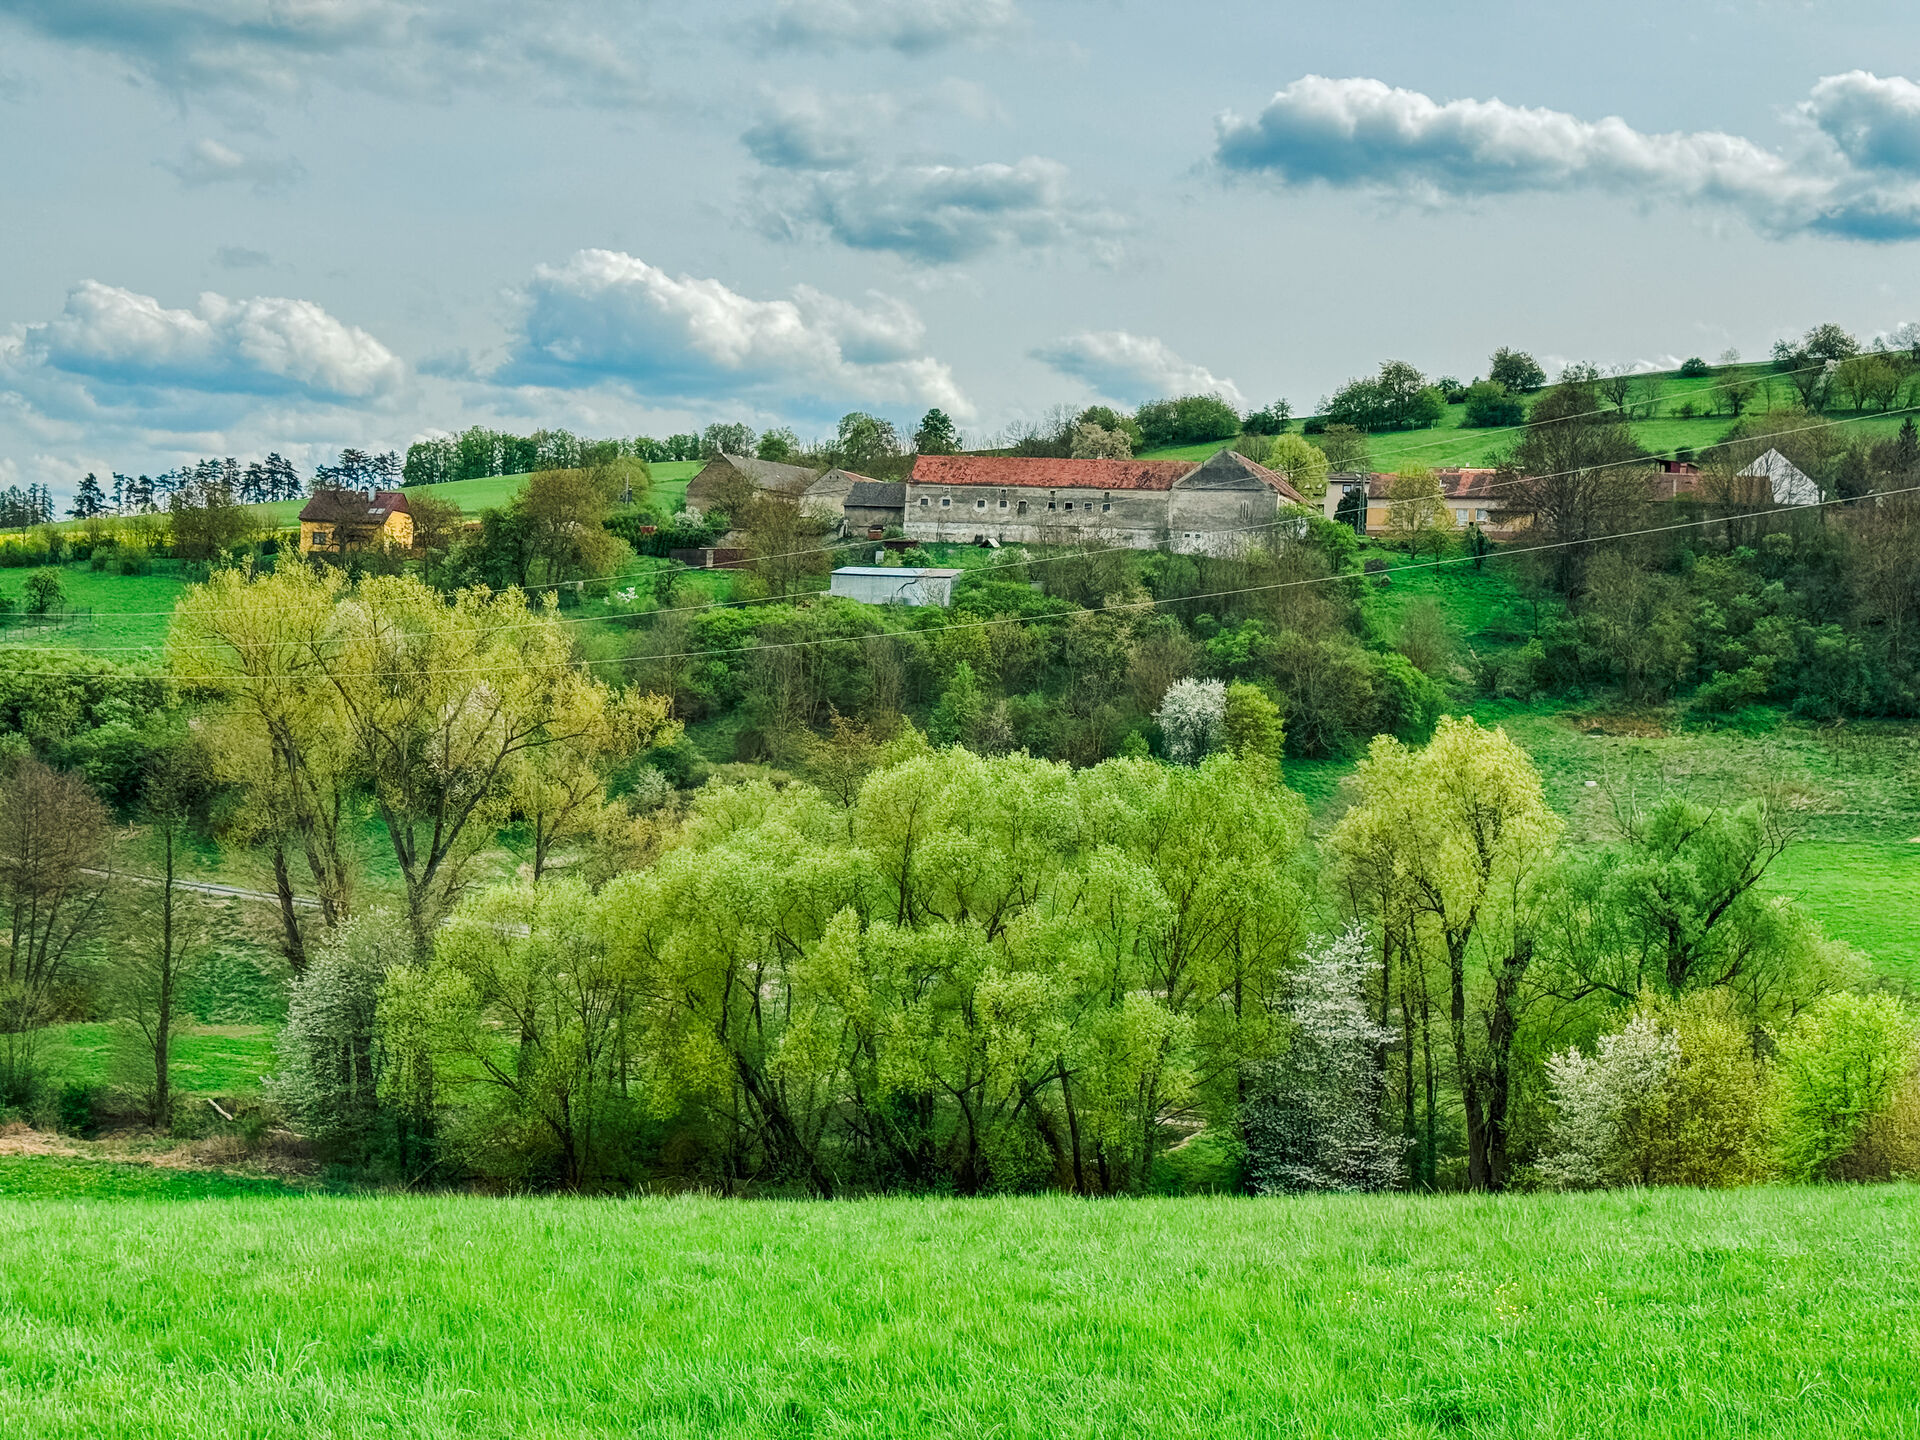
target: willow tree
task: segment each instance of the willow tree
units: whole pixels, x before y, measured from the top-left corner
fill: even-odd
[[[1378,737],[1357,770],[1360,800],[1337,825],[1331,843],[1347,865],[1390,873],[1396,883],[1379,885],[1375,892],[1395,910],[1382,918],[1445,971],[1454,1069],[1467,1129],[1469,1185],[1477,1189],[1499,1189],[1505,1184],[1514,1052],[1541,920],[1540,902],[1562,826],[1545,803],[1540,778],[1527,754],[1500,729],[1484,730],[1470,718],[1444,717],[1429,745],[1415,750],[1387,736]]]

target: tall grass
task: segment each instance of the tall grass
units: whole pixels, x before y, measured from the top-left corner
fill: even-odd
[[[180,1203],[0,1202],[0,1433],[35,1437],[582,1436],[1549,1436],[1920,1435],[1920,1193],[1911,1187],[1480,1198],[1361,1197],[1092,1203],[1063,1199],[785,1204],[682,1200],[275,1199]]]

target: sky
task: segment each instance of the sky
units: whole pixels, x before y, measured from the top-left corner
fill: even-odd
[[[1247,409],[1284,396],[1298,413],[1387,357],[1471,379],[1500,344],[1528,349],[1546,364],[1667,365],[1691,354],[1763,356],[1775,339],[1832,319],[1867,337],[1920,318],[1920,15],[1909,0],[1617,0],[1612,6],[1096,0],[0,0],[0,485],[45,482],[63,497],[84,472],[154,473],[202,456],[283,454],[308,470],[346,446],[383,450],[470,425],[658,436],[727,419],[821,435],[855,408],[912,425],[937,405],[975,442],[1052,407],[1213,390]]]

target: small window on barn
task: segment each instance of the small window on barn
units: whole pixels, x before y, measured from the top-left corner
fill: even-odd
[[[1005,510],[1009,508],[1009,502],[1004,497],[998,501],[998,508],[1001,510]]]
[[[919,498],[918,504],[922,508],[928,507],[929,503],[929,499],[923,496]]]
[[[1016,514],[1021,515],[1025,515],[1028,510],[1028,502],[1023,500],[1018,503]]]
[[[941,508],[947,508],[951,506],[951,498],[943,496],[941,500]]]
[[[1103,495],[1102,513],[1110,512],[1112,508],[1110,493]]]
[[[1074,508],[1074,502],[1070,501],[1066,501],[1064,507],[1065,510],[1071,512]]]
[[[983,499],[978,499],[976,502],[976,510],[985,510],[987,507],[987,502]]]

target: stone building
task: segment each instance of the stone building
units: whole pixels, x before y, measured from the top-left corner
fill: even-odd
[[[799,502],[821,473],[809,467],[720,453],[715,456],[688,482],[684,503],[687,510],[701,515],[712,509],[730,512],[730,508],[742,508],[742,500],[757,490],[781,495]]]
[[[1228,449],[1202,461],[1069,459],[922,455],[905,485],[904,532],[909,539],[935,542],[1066,543],[1091,539],[1136,548],[1168,548],[1186,552],[1229,553],[1269,531],[1295,507],[1310,508],[1283,474],[1267,469]]]

